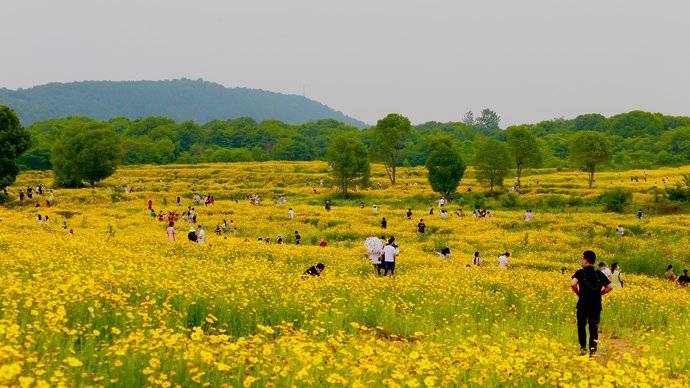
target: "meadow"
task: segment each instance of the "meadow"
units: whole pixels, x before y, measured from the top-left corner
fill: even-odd
[[[661,278],[668,263],[678,270],[690,266],[690,214],[657,214],[644,208],[645,216],[638,222],[632,208],[627,213],[604,213],[595,198],[605,188],[623,186],[633,190],[635,203],[653,202],[656,189],[679,180],[690,168],[598,173],[596,188],[589,190],[583,172],[533,169],[524,179],[525,191],[518,196],[490,196],[474,179],[471,169],[459,188],[460,195],[447,206],[452,215],[445,220],[427,213],[439,198],[429,189],[424,168],[400,168],[398,185],[389,188],[381,166],[373,166],[373,188],[355,191],[353,199],[338,199],[330,186],[325,162],[267,162],[124,167],[94,188],[55,189],[52,207],[45,207],[46,194],[20,205],[16,201],[0,206],[0,386],[297,386],[553,386],[687,386],[690,380],[690,291]],[[570,289],[570,277],[579,267],[583,250],[592,248],[606,263],[620,262],[626,277],[625,287],[604,297],[599,352],[595,358],[578,356],[574,295]],[[195,206],[208,237],[204,246],[188,242],[185,234],[191,225],[181,220],[176,225],[177,240],[167,241],[166,224],[148,216],[147,201],[151,199],[155,210],[180,212],[190,206],[195,193],[215,195],[215,206]],[[362,247],[367,236],[395,235],[401,250],[394,278],[376,277]],[[52,186],[51,172],[22,172],[11,191],[43,183]],[[304,279],[301,272],[319,261],[327,266],[321,277]],[[237,225],[238,233],[216,235],[213,228],[224,219]],[[493,217],[474,220],[470,211],[476,206],[490,208]],[[510,269],[499,270],[496,258],[504,251],[511,251]],[[482,268],[467,267],[475,250],[486,259]],[[521,216],[527,206],[535,211],[535,220],[526,223]],[[264,202],[255,207],[244,197],[257,192]],[[453,251],[448,261],[434,253],[446,245]],[[276,239],[281,235],[285,244],[259,243],[258,237]],[[428,232],[420,236],[415,226],[423,216]],[[49,225],[36,223],[37,213],[51,217]],[[270,198],[285,194],[287,204],[273,204]],[[618,223],[627,228],[624,237],[614,234]],[[294,245],[294,230],[301,232],[302,244]],[[389,220],[385,232],[378,223],[383,215]],[[294,221],[286,217],[289,206],[297,212]],[[329,212],[323,206],[329,197],[334,205]],[[371,210],[374,203],[381,208],[378,216]],[[412,221],[404,215],[412,207]],[[463,208],[465,218],[453,213]]]

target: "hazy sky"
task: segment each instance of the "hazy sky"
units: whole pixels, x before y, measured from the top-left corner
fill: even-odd
[[[243,86],[297,94],[303,94],[371,124],[390,111],[407,115],[413,122],[459,120],[465,111],[491,107],[503,117],[503,124],[529,122],[589,112],[609,114],[638,109],[690,116],[690,0],[537,0],[472,1],[290,0],[263,1],[97,0],[0,0],[0,87],[23,88],[52,81],[202,78],[229,86]]]

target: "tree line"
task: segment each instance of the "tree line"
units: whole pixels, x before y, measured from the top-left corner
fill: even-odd
[[[2,176],[16,175],[16,169],[53,169],[60,184],[70,186],[95,182],[112,173],[118,164],[149,164],[285,160],[326,160],[334,166],[362,166],[364,160],[383,163],[390,183],[395,184],[397,167],[424,165],[441,175],[454,176],[467,165],[475,166],[478,178],[492,190],[501,185],[508,170],[514,169],[519,182],[525,167],[574,167],[588,172],[590,187],[593,183],[595,170],[603,169],[647,168],[690,164],[690,118],[638,111],[607,117],[597,114],[585,114],[570,120],[557,119],[501,129],[499,114],[485,108],[477,116],[468,111],[459,122],[429,122],[414,126],[401,114],[390,114],[371,127],[362,130],[330,119],[294,125],[275,120],[257,121],[247,117],[211,121],[203,124],[190,121],[178,122],[165,117],[149,117],[138,119],[116,118],[105,121],[84,117],[70,117],[37,122],[25,130],[27,136],[2,151]],[[10,107],[3,107],[2,133],[16,131],[21,125]],[[361,168],[353,179],[352,173],[342,174],[340,186],[368,175]],[[439,167],[449,161],[461,167],[452,172]],[[336,155],[349,153],[352,160],[338,160]]]

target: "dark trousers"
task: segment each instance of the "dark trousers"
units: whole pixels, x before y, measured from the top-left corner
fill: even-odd
[[[601,311],[584,309],[585,308],[577,308],[577,323],[579,344],[581,349],[586,349],[586,338],[587,340],[586,326],[589,325],[589,350],[597,350],[598,332],[598,327],[600,320]]]

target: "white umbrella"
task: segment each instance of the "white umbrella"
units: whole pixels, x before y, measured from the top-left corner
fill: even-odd
[[[381,252],[384,246],[383,242],[377,237],[372,236],[367,238],[364,243],[364,247],[366,248],[369,253],[377,252]]]

